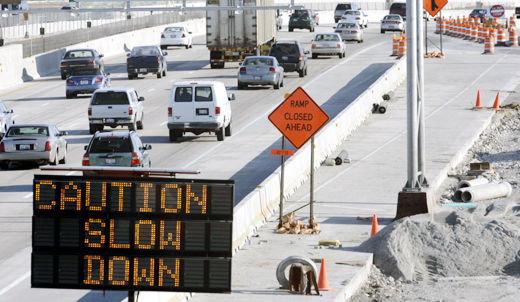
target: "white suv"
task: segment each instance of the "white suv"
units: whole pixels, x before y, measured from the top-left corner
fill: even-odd
[[[183,136],[184,132],[191,132],[197,135],[206,132],[215,132],[218,141],[223,141],[225,136],[231,136],[231,106],[229,101],[235,99],[234,93],[228,96],[224,83],[213,81],[204,81],[202,82],[178,82],[173,84],[170,95],[168,105],[168,121],[169,137],[170,141],[174,141]]]
[[[92,135],[97,131],[102,131],[105,125],[113,128],[120,126],[128,126],[129,130],[143,129],[144,110],[143,105],[144,97],[139,97],[134,88],[117,88],[113,87],[109,88],[97,89],[93,94],[88,109],[89,127],[89,131]]]
[[[357,23],[362,27],[363,27],[367,28],[368,24],[368,16],[364,11],[359,9],[360,10],[346,10],[340,19],[344,22],[353,23]]]

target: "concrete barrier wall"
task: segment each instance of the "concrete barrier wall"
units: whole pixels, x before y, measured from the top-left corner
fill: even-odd
[[[355,130],[371,114],[373,103],[379,103],[383,94],[396,88],[406,78],[406,59],[401,59],[375,82],[363,93],[324,127],[320,132],[315,135],[315,159],[314,163],[315,169],[334,151],[339,147],[343,140]],[[280,192],[279,188],[281,173],[280,167],[266,179],[253,191],[246,196],[234,209],[233,236],[233,246],[234,252],[245,243],[247,239],[272,213],[278,209]],[[310,143],[308,143],[286,162],[285,173],[285,196],[291,195],[307,178],[310,173]]]
[[[106,59],[121,55],[130,50],[135,46],[142,45],[159,45],[161,33],[165,26],[186,25],[192,31],[194,36],[205,34],[205,19],[201,18],[168,25],[163,25],[107,37],[78,44],[72,45],[68,47],[47,52],[43,54],[26,58],[22,58],[22,45],[11,45],[0,48],[0,89],[6,89],[13,86],[45,76],[59,75],[59,63],[63,54],[69,49],[80,48],[95,48],[99,53],[104,54]]]

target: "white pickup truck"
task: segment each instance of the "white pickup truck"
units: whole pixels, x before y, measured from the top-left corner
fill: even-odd
[[[93,94],[88,109],[89,127],[89,131],[92,135],[97,131],[102,131],[105,125],[113,128],[120,126],[128,126],[130,130],[143,129],[143,122],[144,114],[143,105],[144,97],[139,97],[134,88],[119,88],[109,87],[111,88],[97,89]]]

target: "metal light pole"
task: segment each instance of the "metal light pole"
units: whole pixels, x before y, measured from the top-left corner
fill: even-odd
[[[428,185],[425,177],[425,136],[424,109],[424,59],[426,35],[425,31],[425,27],[423,21],[423,5],[416,5],[417,13],[417,66],[418,88],[418,95],[417,99],[418,107],[418,120],[419,124],[418,131],[418,166],[419,188]]]
[[[409,42],[407,46],[407,158],[408,162],[407,167],[407,182],[404,189],[405,191],[414,190],[418,187],[418,180],[417,173],[418,161],[417,157],[418,145],[417,137],[418,133],[417,122],[417,99],[418,89],[417,75],[418,71],[417,66],[417,55],[418,49],[417,44],[417,1],[413,0],[407,0],[406,24],[407,40]]]

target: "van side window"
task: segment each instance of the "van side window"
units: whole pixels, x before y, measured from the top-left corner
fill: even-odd
[[[209,102],[213,100],[212,96],[212,92],[211,87],[196,87],[196,91],[195,100],[197,102]]]
[[[175,102],[191,102],[192,100],[192,88],[190,87],[177,87],[175,93]]]

